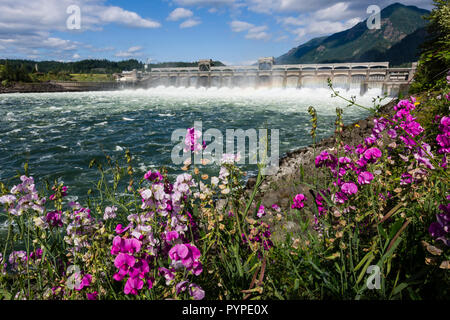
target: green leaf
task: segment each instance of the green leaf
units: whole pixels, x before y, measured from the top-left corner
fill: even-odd
[[[408,287],[409,284],[404,282],[395,287],[393,291],[392,290],[392,295],[395,295],[399,293],[404,289]]]

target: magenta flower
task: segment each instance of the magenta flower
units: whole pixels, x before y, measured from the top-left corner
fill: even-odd
[[[198,260],[200,258],[201,254],[198,248],[193,245],[189,244],[177,244],[169,250],[169,256],[171,260],[176,262],[181,261],[185,268],[199,274],[201,273],[201,265]]]
[[[118,236],[115,236],[113,240],[113,245],[111,250],[111,254],[115,255],[119,253],[119,252],[124,253],[129,253],[131,254],[139,252],[141,249],[141,242],[138,240],[134,238],[126,239],[128,238],[122,238]]]
[[[188,281],[182,281],[178,283],[177,283],[175,287],[176,289],[177,294],[181,294],[180,293],[185,291],[188,286]]]
[[[374,177],[372,173],[367,171],[363,171],[365,172],[361,172],[358,177],[358,183],[361,185],[366,184],[370,184]]]
[[[371,161],[374,162],[379,158],[382,156],[382,152],[377,148],[375,147],[374,147],[367,149],[364,153],[364,157],[367,161]]]
[[[403,173],[401,176],[401,180],[400,185],[404,185],[412,183],[413,179],[412,175],[408,173]]]
[[[135,265],[136,261],[135,257],[132,256],[128,254],[120,253],[119,253],[114,262],[114,265],[120,270],[112,277],[117,281],[121,281],[128,273],[130,268],[131,268]]]
[[[122,224],[118,224],[116,227],[115,231],[117,234],[121,234],[125,232],[130,229],[132,225],[130,224],[125,228],[123,228]]]
[[[265,211],[265,207],[262,205],[261,205],[258,210],[257,214],[258,218],[261,218],[266,215]]]
[[[138,290],[140,290],[143,288],[144,282],[142,279],[138,278],[134,278],[130,277],[127,281],[124,288],[124,293],[127,294],[137,295],[138,294]]]
[[[205,296],[205,291],[199,286],[195,284],[190,284],[189,287],[189,295],[196,300],[202,300]]]
[[[393,129],[389,129],[387,132],[387,133],[391,139],[393,139],[397,138],[397,131]]]
[[[439,208],[442,211],[436,215],[437,221],[432,223],[429,228],[429,232],[431,236],[437,240],[441,240],[445,245],[450,246],[450,240],[449,236],[450,228],[450,202],[446,205],[440,205]]]
[[[274,204],[270,207],[277,212],[280,212],[281,210],[281,208],[276,204]]]
[[[166,241],[169,242],[173,241],[174,240],[179,239],[179,237],[180,237],[178,232],[176,231],[170,231],[166,233]]]
[[[62,212],[60,211],[50,211],[52,212],[48,212],[45,219],[48,224],[53,227],[61,227],[63,226],[62,217]]]
[[[97,300],[98,296],[98,292],[96,291],[95,291],[91,293],[86,293],[88,300]]]
[[[336,203],[344,204],[348,199],[346,195],[342,192],[337,192],[332,196],[332,200]]]
[[[134,266],[129,269],[129,273],[130,277],[134,278],[138,277],[141,278],[145,278],[146,272],[147,274],[150,270],[149,266],[146,260],[144,259],[139,259],[134,265]]]
[[[203,147],[203,146],[199,141],[202,135],[202,132],[193,128],[189,128],[186,135],[185,140],[185,146],[184,150],[185,152],[190,151],[196,153],[202,151]]]
[[[84,288],[90,286],[90,285],[92,281],[92,276],[89,274],[85,274],[81,280],[82,281],[76,281],[74,288],[75,290],[80,291]],[[81,275],[76,273],[75,275],[78,280],[81,276]]]
[[[172,284],[172,283],[175,278],[175,274],[173,269],[169,269],[162,267],[160,267],[159,270],[159,274],[163,276],[166,280],[166,285],[168,285]]]
[[[293,199],[293,203],[291,207],[293,209],[302,209],[304,206],[304,201],[308,200],[307,199],[303,194],[297,194]]]
[[[341,187],[341,191],[345,194],[350,195],[355,194],[358,192],[358,188],[356,184],[352,182],[345,182]]]
[[[164,177],[159,173],[161,172],[156,171],[152,172],[150,169],[144,176],[145,179],[153,182],[154,181],[159,182],[164,180]]]

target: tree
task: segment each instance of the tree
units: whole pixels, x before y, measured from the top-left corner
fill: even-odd
[[[422,52],[415,78],[415,82],[412,86],[411,91],[416,92],[434,88],[440,87],[446,84],[446,77],[450,69],[450,6],[448,0],[434,0],[434,8],[428,17],[425,18],[429,21],[427,28],[429,38],[422,46]]]

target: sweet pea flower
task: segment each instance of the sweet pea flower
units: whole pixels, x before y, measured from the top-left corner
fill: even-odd
[[[173,282],[175,278],[175,274],[173,269],[169,269],[162,267],[160,267],[159,270],[159,274],[163,276],[166,280],[166,285],[171,285]]]
[[[112,219],[116,218],[117,207],[113,206],[111,207],[106,207],[104,213],[103,219],[105,220]]]
[[[91,293],[86,293],[86,295],[89,301],[90,300],[97,300],[98,296],[98,292],[96,291],[95,291]]]
[[[261,218],[266,215],[265,208],[263,205],[261,205],[258,210],[257,214],[258,218]]]
[[[154,182],[153,181],[159,182],[164,180],[164,178],[161,174],[161,173],[157,171],[153,171],[153,173],[150,169],[144,176],[144,179]]]
[[[333,196],[332,194],[332,199],[335,203],[344,204],[348,199],[346,195],[342,192],[336,192]]]
[[[117,234],[121,234],[125,232],[131,228],[131,224],[130,224],[125,228],[123,228],[122,224],[118,224],[116,227],[115,231]]]
[[[291,207],[293,209],[302,209],[304,206],[304,202],[302,202],[307,200],[307,198],[302,194],[297,194],[293,199],[293,203]]]
[[[138,294],[138,290],[140,290],[143,288],[144,282],[142,279],[138,278],[133,278],[129,277],[127,281],[124,288],[124,293],[128,295],[129,294],[136,295]]]
[[[202,300],[205,296],[205,291],[199,286],[195,284],[190,284],[189,287],[189,295],[196,300]]]
[[[201,269],[201,265],[198,261],[201,255],[199,249],[194,246],[190,244],[177,244],[169,250],[169,256],[171,260],[176,262],[181,261],[185,268],[199,274]]]
[[[374,177],[372,173],[367,171],[363,171],[365,172],[361,172],[358,177],[358,184],[362,185],[365,184],[370,184]]]
[[[274,204],[270,207],[277,212],[280,212],[281,210],[281,208],[276,204]]]
[[[180,237],[178,232],[176,231],[170,231],[166,233],[166,241],[169,242],[173,241],[174,240],[179,239],[179,237]]]
[[[358,188],[356,184],[352,182],[345,182],[341,187],[341,191],[346,194],[349,195],[355,194],[358,192]]]
[[[400,185],[406,185],[412,183],[413,178],[411,174],[407,173],[403,173],[401,176],[401,180]]]
[[[114,262],[114,264],[119,270],[120,271],[113,276],[114,280],[119,281],[121,281],[128,273],[129,269],[135,265],[136,261],[136,259],[132,256],[128,254],[120,253],[119,253]]]
[[[61,227],[63,226],[62,217],[62,212],[60,211],[50,211],[52,212],[48,212],[45,218],[45,220],[50,226],[55,227]]]
[[[375,147],[374,147],[367,149],[364,153],[364,158],[368,161],[375,161],[382,156],[382,152],[377,148]]]

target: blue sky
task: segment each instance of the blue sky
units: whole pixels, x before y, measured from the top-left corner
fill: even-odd
[[[149,59],[153,62],[172,61],[192,61],[208,58],[222,61],[227,64],[250,64],[262,56],[278,56],[314,37],[327,35],[350,28],[368,17],[367,9],[371,4],[383,8],[395,2],[431,9],[432,1],[415,0],[393,1],[354,0],[342,1],[317,0],[313,1],[295,0],[154,0],[136,1],[114,0],[0,0],[0,58],[23,58],[27,59],[73,61],[91,58],[118,60],[133,58],[143,61]],[[79,16],[72,10],[67,9],[74,5],[81,11]]]

